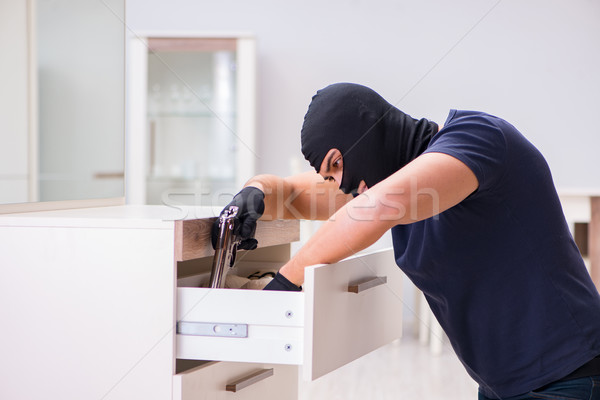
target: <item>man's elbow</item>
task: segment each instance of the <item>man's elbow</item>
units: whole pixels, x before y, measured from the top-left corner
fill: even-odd
[[[407,200],[402,196],[398,196],[390,197],[378,191],[368,191],[353,199],[347,206],[347,211],[350,218],[356,221],[366,221],[383,225],[389,228],[399,224],[410,223],[410,215]]]

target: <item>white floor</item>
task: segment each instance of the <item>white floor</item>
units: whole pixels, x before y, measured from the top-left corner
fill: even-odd
[[[333,372],[312,382],[301,382],[299,400],[341,400],[364,399],[391,400],[414,399],[477,400],[477,385],[467,374],[449,345],[444,343],[442,353],[436,356],[431,354],[429,347],[419,343],[412,330],[407,325],[403,338]]]

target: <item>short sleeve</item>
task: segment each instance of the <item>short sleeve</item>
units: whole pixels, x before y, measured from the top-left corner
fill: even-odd
[[[447,154],[459,160],[469,167],[475,175],[479,184],[479,191],[486,190],[494,187],[502,178],[506,169],[506,160],[507,146],[505,137],[494,117],[481,113],[473,113],[458,117],[453,113],[449,118],[446,124],[432,139],[429,146],[424,153],[442,153]]]

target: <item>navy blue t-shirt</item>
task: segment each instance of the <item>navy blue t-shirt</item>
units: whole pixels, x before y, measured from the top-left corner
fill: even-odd
[[[600,353],[600,298],[569,231],[548,166],[540,152],[514,127],[502,119],[480,112],[452,110],[443,128],[432,139],[426,151],[448,154],[465,163],[476,175],[479,185],[477,190],[457,205],[434,217],[409,225],[398,225],[392,229],[395,256],[399,266],[424,294],[433,312],[446,332],[455,351],[471,376],[479,383],[481,392],[489,398],[507,397],[527,392],[564,377]]]

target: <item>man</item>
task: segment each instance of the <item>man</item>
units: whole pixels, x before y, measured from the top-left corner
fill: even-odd
[[[566,224],[548,166],[539,151],[507,121],[484,113],[452,110],[443,128],[426,119],[416,120],[398,110],[369,88],[354,84],[340,83],[323,88],[313,98],[302,126],[302,152],[317,172],[282,178],[264,174],[251,179],[231,203],[241,207],[240,233],[246,240],[242,247],[255,248],[253,234],[257,217],[329,219],[279,272],[265,290],[301,290],[305,266],[336,262],[367,247],[391,229],[397,264],[424,294],[467,372],[480,384],[479,399],[522,399],[543,398],[600,399],[600,334],[600,300]]]

